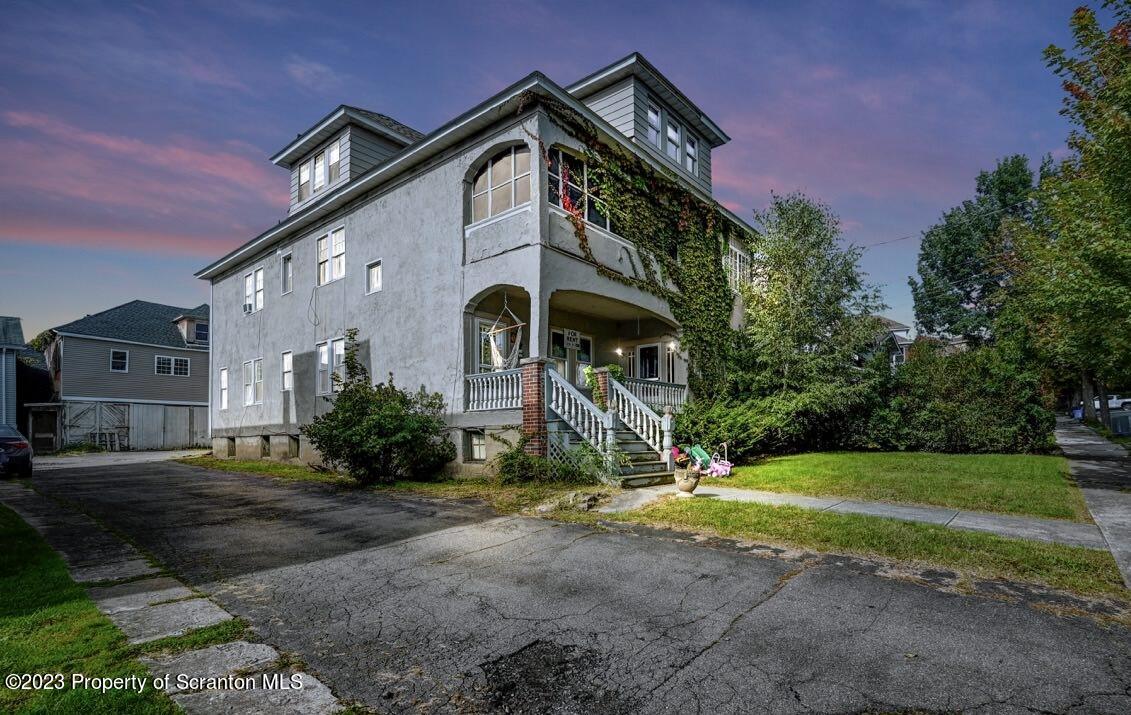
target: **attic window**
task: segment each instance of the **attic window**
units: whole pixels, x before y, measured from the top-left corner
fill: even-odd
[[[209,341],[209,328],[208,323],[196,322],[195,325],[195,333],[194,338],[196,342],[205,343]]]
[[[311,162],[306,162],[300,166],[299,171],[298,201],[303,201],[311,195]]]
[[[658,148],[660,147],[661,127],[661,114],[659,109],[656,105],[649,104],[647,108],[647,120],[648,124],[646,137],[648,142]]]
[[[667,131],[666,154],[674,161],[679,163],[681,158],[680,155],[682,147],[681,136],[681,126],[669,119],[667,126]]]

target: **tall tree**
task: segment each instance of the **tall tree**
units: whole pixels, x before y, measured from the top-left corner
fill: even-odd
[[[1051,175],[1043,178],[1037,196],[1038,214],[1029,225],[1011,225],[1016,251],[1012,258],[1017,283],[1010,296],[1046,359],[1065,373],[1081,375],[1085,396],[1094,380],[1102,397],[1107,387],[1131,381],[1131,40],[1131,1],[1105,3],[1117,20],[1111,31],[1103,31],[1092,9],[1078,8],[1071,19],[1076,55],[1051,45],[1044,53],[1049,65],[1062,80],[1065,94],[1063,113],[1075,125],[1068,142],[1073,154]],[[1106,422],[1106,400],[1100,399],[1101,411]]]
[[[877,289],[866,284],[864,275],[859,268],[860,249],[839,246],[840,224],[828,207],[799,194],[773,196],[769,207],[753,216],[761,231],[755,247],[759,257],[757,278],[743,289],[745,321],[737,368],[733,375],[735,392],[743,396],[780,394],[805,390],[818,385],[859,379],[859,357],[874,349],[880,325],[873,316],[883,308]]]
[[[983,171],[977,176],[975,197],[944,213],[941,221],[923,233],[918,260],[919,280],[909,279],[914,301],[916,321],[921,332],[963,337],[974,343],[988,339],[996,312],[1002,277],[997,269],[1002,251],[999,230],[1005,218],[1026,216],[1030,210],[1027,200],[1033,188],[1033,174],[1024,155],[1012,155],[999,161],[993,171]]]

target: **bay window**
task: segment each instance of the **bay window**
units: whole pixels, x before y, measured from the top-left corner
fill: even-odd
[[[562,150],[556,148],[550,150],[550,165],[548,171],[548,200],[551,204],[573,211],[579,210],[586,221],[602,229],[616,232],[615,224],[609,216],[608,207],[599,197],[600,191],[596,181],[590,181],[585,162]]]

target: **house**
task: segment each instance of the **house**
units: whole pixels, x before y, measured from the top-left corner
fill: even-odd
[[[0,316],[0,423],[19,429],[17,414],[17,357],[26,348],[23,335],[21,322],[18,317]]]
[[[883,331],[879,336],[877,341],[881,349],[885,351],[893,368],[906,362],[909,350],[914,341],[909,335],[911,327],[883,316],[877,316],[883,327]]]
[[[376,381],[392,373],[398,385],[442,392],[449,409],[460,471],[477,471],[500,447],[489,435],[519,427],[533,436],[528,451],[558,458],[582,442],[604,451],[612,440],[632,455],[624,474],[671,476],[663,442],[664,406],[678,407],[686,397],[687,359],[679,344],[680,328],[664,299],[599,273],[581,250],[558,189],[565,178],[573,204],[583,205],[588,247],[595,260],[623,274],[635,274],[642,262],[634,245],[620,237],[588,185],[581,144],[546,106],[562,106],[596,126],[600,141],[630,152],[701,200],[712,196],[712,152],[730,140],[722,129],[641,55],[635,53],[564,88],[537,71],[426,135],[382,114],[342,104],[277,152],[270,160],[290,173],[290,208],[286,219],[196,273],[212,290],[211,418],[213,451],[220,456],[317,459],[298,428],[329,407],[333,374],[342,372],[346,330],[357,328],[360,355]],[[612,379],[607,391],[619,417],[596,407],[586,386],[585,368],[616,364],[629,376],[623,383]],[[726,258],[731,284],[750,272],[750,256],[735,243]],[[724,209],[727,219],[746,232],[751,229]]]
[[[112,449],[168,449],[207,445],[209,305],[184,308],[136,300],[51,329],[45,356],[54,386],[55,400],[33,405],[30,418],[38,450],[56,449],[75,443],[90,442]]]

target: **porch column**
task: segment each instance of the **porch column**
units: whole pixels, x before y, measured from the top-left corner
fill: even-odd
[[[549,307],[548,298],[543,298],[544,294],[536,289],[530,289],[530,293],[529,344],[529,358],[541,358],[548,354],[547,346],[549,331]]]
[[[594,391],[594,402],[599,405],[609,405],[609,371],[608,367],[597,367],[592,370],[596,376],[597,382]]]
[[[522,387],[522,433],[529,437],[524,450],[527,454],[544,457],[548,456],[548,441],[546,421],[547,409],[545,390],[546,382],[546,366],[550,361],[544,358],[532,357],[521,359],[520,364]]]

